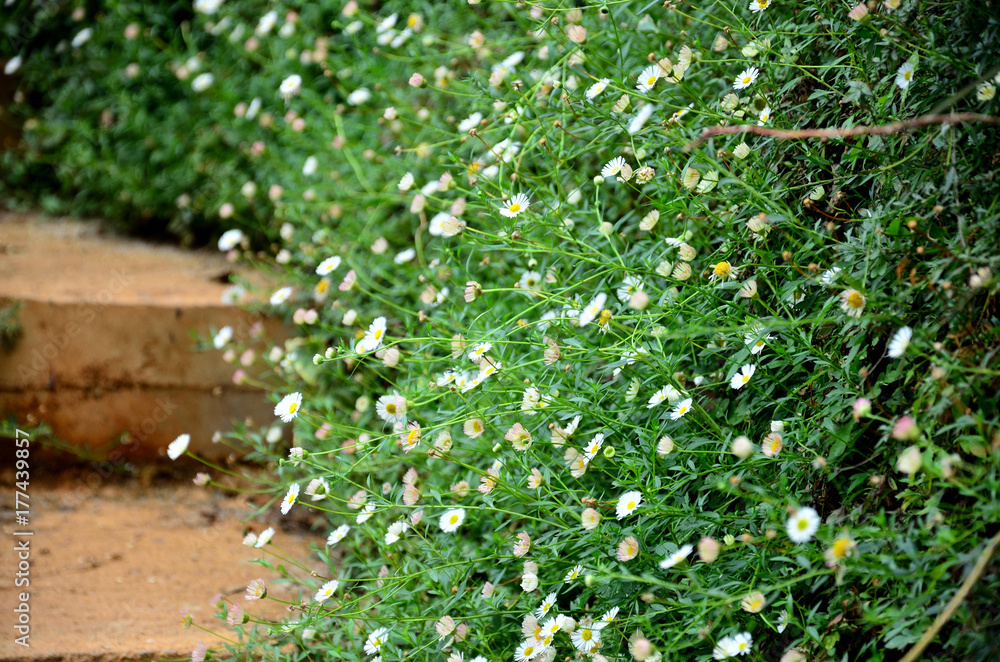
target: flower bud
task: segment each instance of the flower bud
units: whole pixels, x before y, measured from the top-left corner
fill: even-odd
[[[699,557],[704,563],[711,563],[716,560],[719,554],[720,548],[718,541],[710,537],[703,537],[699,542],[697,546]]]
[[[896,468],[902,473],[909,475],[913,475],[921,468],[922,462],[922,456],[919,448],[915,446],[910,446],[904,450],[897,461]]]
[[[731,449],[734,454],[741,459],[745,459],[753,455],[754,449],[752,442],[745,436],[739,436],[733,440]]]

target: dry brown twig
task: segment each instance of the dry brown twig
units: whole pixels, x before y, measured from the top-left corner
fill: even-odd
[[[749,133],[759,135],[770,136],[785,140],[794,139],[819,138],[825,140],[832,138],[844,138],[862,135],[884,135],[933,124],[954,124],[980,122],[1000,125],[1000,117],[971,113],[958,113],[954,114],[938,114],[926,115],[882,125],[841,128],[784,130],[752,125],[720,126],[706,128],[698,138],[685,146],[684,151],[688,152],[699,146],[713,136]]]
[[[951,618],[959,606],[982,575],[1000,543],[1000,533],[997,533],[988,543],[980,555],[971,572],[954,596],[928,629],[900,662],[913,662],[918,659],[924,650],[931,642],[940,630]]]

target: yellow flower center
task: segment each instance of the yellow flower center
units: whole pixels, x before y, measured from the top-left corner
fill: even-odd
[[[326,292],[330,285],[329,281],[323,279],[317,284],[316,291],[318,294],[322,294]]]
[[[459,518],[457,514],[453,514],[450,519],[450,523],[453,524],[457,523]]]
[[[859,308],[863,307],[864,303],[864,298],[859,292],[855,291],[849,295],[848,300],[849,305],[854,308]]]
[[[289,413],[290,413],[294,414],[297,410],[298,408],[298,404],[294,402],[290,404],[289,409]]]
[[[397,410],[397,406],[393,403],[389,403],[385,405],[385,409],[388,414],[396,414]]]
[[[408,443],[415,443],[420,437],[420,432],[417,428],[409,432],[407,436]]]
[[[724,262],[717,263],[714,268],[714,272],[717,277],[725,277],[730,273],[731,269],[731,265],[727,262],[723,261]]]
[[[581,634],[581,638],[585,641],[589,641],[590,640],[592,636],[592,632],[588,629],[584,629]]]
[[[685,406],[681,406],[678,411],[681,415],[685,414],[688,410],[689,409]]]
[[[520,211],[521,207],[521,205],[517,203],[512,203],[509,207],[509,211],[513,213]]]
[[[911,79],[912,75],[912,71],[906,71],[903,76],[905,80],[909,81]]]
[[[803,531],[807,529],[809,525],[809,522],[805,519],[800,519],[797,523],[796,527],[800,530],[804,530]]]
[[[835,557],[839,559],[845,558],[848,554],[852,546],[852,541],[848,538],[838,538],[833,545],[832,550]]]
[[[534,651],[534,647],[530,646],[529,646],[525,648],[523,652],[525,657],[530,657],[532,656]]]
[[[752,80],[752,77],[748,75],[749,76],[745,76],[742,80],[742,85],[747,85],[751,84]]]
[[[383,330],[381,329],[376,329],[373,335],[376,340],[382,339],[381,338],[383,334]]]
[[[634,509],[636,505],[634,500],[630,501],[629,501],[627,505],[627,509],[630,510]]]
[[[656,76],[650,76],[647,80],[647,85],[649,86],[653,86],[657,80]]]

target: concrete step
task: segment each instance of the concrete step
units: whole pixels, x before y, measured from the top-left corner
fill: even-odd
[[[15,413],[21,421],[45,421],[60,439],[98,454],[112,453],[124,438],[132,442],[116,451],[117,458],[146,459],[162,456],[168,443],[184,432],[192,435],[191,449],[214,458],[230,453],[229,449],[211,442],[213,433],[230,429],[232,419],[264,423],[273,421],[273,407],[260,390],[232,383],[237,365],[226,364],[217,350],[198,351],[196,339],[226,325],[234,328],[236,341],[247,340],[255,324],[270,338],[283,338],[287,333],[278,320],[257,318],[236,307],[222,303],[228,274],[239,270],[216,251],[185,251],[106,234],[99,223],[15,214],[0,215],[0,302],[21,301],[19,321],[23,329],[12,350],[0,349],[0,417]],[[244,369],[252,376],[257,372],[252,366]]]

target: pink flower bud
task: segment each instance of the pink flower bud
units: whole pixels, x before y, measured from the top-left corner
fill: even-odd
[[[718,558],[720,548],[719,543],[714,539],[710,537],[703,537],[699,542],[697,546],[699,557],[704,563],[711,563]]]

